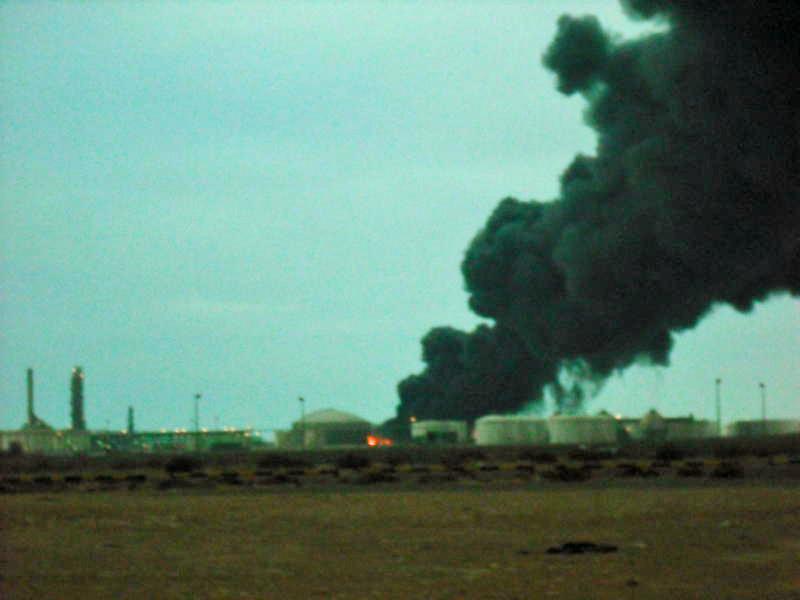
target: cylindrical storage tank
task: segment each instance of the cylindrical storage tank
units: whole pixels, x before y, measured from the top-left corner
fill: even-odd
[[[466,443],[468,435],[467,421],[445,420],[424,420],[411,423],[411,436],[413,441],[420,443]]]
[[[475,440],[478,445],[506,445],[529,444],[544,444],[548,442],[549,433],[546,421],[532,416],[518,415],[488,415],[475,421]]]
[[[476,444],[485,446],[509,444],[509,439],[510,435],[507,418],[501,415],[488,415],[475,420],[474,436]]]
[[[619,427],[616,419],[608,415],[592,416],[565,416],[557,415],[550,418],[548,424],[550,439],[551,444],[581,444],[585,445],[608,444],[616,444],[618,440],[618,431]]]
[[[679,440],[698,439],[710,437],[714,437],[716,433],[716,424],[706,420],[684,419],[679,418],[675,419],[667,419],[666,422],[667,431],[666,440]]]
[[[549,429],[546,420],[539,418],[524,416],[519,416],[513,422],[515,444],[544,444],[549,442]]]
[[[728,435],[737,436],[786,435],[787,434],[800,433],[800,420],[786,419],[769,419],[765,421],[761,420],[740,421],[735,422],[728,426]]]

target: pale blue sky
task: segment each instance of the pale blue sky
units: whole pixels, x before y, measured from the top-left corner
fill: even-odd
[[[464,250],[497,202],[506,195],[544,199],[556,195],[558,177],[577,151],[592,152],[595,138],[581,120],[582,100],[560,96],[539,59],[553,36],[558,15],[593,13],[622,36],[635,36],[648,26],[628,21],[614,1],[543,2],[2,3],[0,7],[0,289],[0,428],[16,428],[25,420],[25,367],[36,368],[37,414],[57,427],[69,424],[68,383],[73,364],[86,368],[86,417],[91,427],[123,427],[128,404],[135,406],[139,428],[189,426],[193,392],[203,392],[202,424],[283,428],[299,415],[297,396],[306,396],[308,409],[337,407],[379,422],[394,414],[397,381],[421,368],[419,338],[437,324],[471,328],[479,321],[467,308],[459,266]],[[638,414],[654,405],[667,414],[713,415],[713,378],[722,376],[726,419],[758,416],[758,381],[766,382],[772,416],[799,416],[800,302],[781,296],[762,305],[750,316],[720,308],[695,331],[680,335],[669,369],[632,369],[611,381],[588,409]]]

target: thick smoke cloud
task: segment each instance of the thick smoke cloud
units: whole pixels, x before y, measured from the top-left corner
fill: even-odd
[[[404,423],[411,417],[430,418],[462,418],[471,420],[490,412],[515,411],[525,400],[535,400],[528,394],[550,381],[556,374],[554,363],[550,369],[531,355],[520,338],[506,328],[481,325],[469,333],[448,327],[433,328],[422,340],[423,358],[427,368],[420,374],[409,376],[398,384],[398,392],[402,400],[398,415]]]
[[[546,385],[553,384],[558,398],[580,399],[559,387],[559,373],[570,372],[580,391],[582,382],[598,383],[611,373],[639,361],[667,364],[675,333],[694,327],[715,304],[728,304],[744,312],[777,290],[800,294],[800,82],[798,70],[800,16],[788,3],[740,1],[714,3],[697,0],[627,0],[623,6],[635,18],[665,20],[665,31],[632,41],[617,41],[605,32],[594,17],[561,17],[555,39],[544,55],[544,64],[556,74],[558,90],[567,95],[579,93],[589,102],[585,120],[598,133],[596,156],[577,156],[561,176],[561,197],[549,202],[502,200],[467,250],[462,268],[473,311],[496,322],[495,330],[516,341],[526,359],[517,366],[534,370],[514,378],[528,385],[515,388],[516,396],[486,393],[477,408],[465,394],[455,399],[429,393],[424,386],[437,380],[437,364],[455,359],[426,355],[426,371],[400,384],[401,412],[421,405],[430,416],[458,417],[514,409],[541,399]],[[461,368],[458,378],[476,378],[468,369],[483,367],[481,360]],[[503,370],[492,362],[491,373]],[[476,332],[458,338],[470,341]]]

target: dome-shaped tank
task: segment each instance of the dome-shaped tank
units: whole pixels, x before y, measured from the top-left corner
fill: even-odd
[[[282,440],[282,444],[305,448],[317,448],[341,446],[358,446],[366,443],[366,439],[372,428],[369,422],[353,414],[333,409],[324,409],[309,413],[302,419],[294,423],[291,432]]]
[[[663,441],[667,436],[667,422],[655,409],[651,409],[643,417],[640,424],[640,431],[645,439],[653,441]]]
[[[642,428],[646,430],[662,430],[666,428],[666,420],[654,409],[652,409],[646,413],[642,419]]]

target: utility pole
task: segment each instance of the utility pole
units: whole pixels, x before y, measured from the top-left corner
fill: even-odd
[[[199,450],[199,428],[199,402],[202,396],[203,395],[199,393],[195,393],[194,398],[194,443],[195,451]]]
[[[301,428],[301,445],[302,449],[306,449],[306,438],[305,415],[305,400],[302,396],[298,398],[301,410],[301,422],[300,420]]]
[[[34,388],[33,369],[28,367],[26,374],[27,380],[27,425],[32,426],[35,424],[36,420],[34,413]]]
[[[766,407],[766,385],[762,382],[759,383],[761,402],[761,409],[762,431],[762,435],[767,435]]]
[[[721,389],[722,378],[716,378],[715,383],[715,392],[716,412],[717,432],[717,436],[721,437],[722,433],[721,418]]]
[[[84,393],[83,389],[85,376],[81,366],[77,366],[72,370],[71,385],[71,427],[73,431],[86,431],[86,426],[84,411]]]

